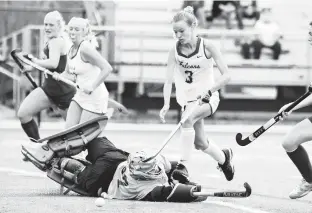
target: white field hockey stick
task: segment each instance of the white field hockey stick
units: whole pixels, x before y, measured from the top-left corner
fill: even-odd
[[[226,191],[212,192],[206,191],[196,192],[192,192],[192,196],[196,197],[197,196],[201,196],[218,197],[226,197],[239,198],[243,198],[248,197],[250,196],[252,191],[250,185],[246,182],[245,181],[244,186],[245,190],[243,191]]]
[[[242,135],[241,133],[237,133],[236,138],[237,143],[241,146],[245,146],[249,144],[265,132],[271,127],[280,121],[284,112],[291,112],[291,110],[312,93],[312,87],[310,86],[309,85],[308,91],[303,95],[296,100],[289,106],[283,111],[279,113],[272,118],[259,128],[247,137],[244,139],[242,139]]]
[[[26,64],[31,66],[36,69],[43,72],[48,75],[53,76],[53,72],[35,63],[24,57],[25,56],[21,53],[23,52],[14,52],[14,54],[17,58],[17,59]],[[63,82],[76,88],[80,89],[79,85],[67,79],[60,76],[58,80]]]
[[[171,139],[179,129],[182,125],[189,117],[195,110],[198,106],[200,102],[201,99],[200,98],[196,100],[196,103],[194,107],[184,116],[182,118],[178,124],[167,137],[164,141],[160,148],[159,149],[155,154],[148,158],[144,160],[143,161],[143,162],[147,162],[155,158],[164,148],[169,142]]]

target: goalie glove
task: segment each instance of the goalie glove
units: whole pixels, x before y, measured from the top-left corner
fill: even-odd
[[[197,198],[197,196],[193,196],[193,192],[197,191],[196,192],[201,190],[200,187],[192,185],[179,184],[178,182],[173,188],[167,199],[168,202],[191,202],[196,200]]]

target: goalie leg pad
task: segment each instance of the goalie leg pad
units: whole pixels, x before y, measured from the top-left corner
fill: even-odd
[[[47,175],[48,177],[61,185],[61,193],[65,194],[71,190],[79,194],[87,196],[90,196],[88,192],[77,184],[77,177],[80,172],[82,172],[89,163],[87,162],[82,162],[82,161],[70,158],[64,158],[60,160],[58,164],[57,164],[47,171]],[[63,193],[63,187],[67,187],[67,190]]]
[[[43,142],[44,139],[42,139],[41,143],[35,144],[31,143],[25,144],[22,147],[23,152],[25,153],[33,159],[35,159],[38,163],[43,164],[47,164],[55,157],[59,157],[59,158],[67,156],[72,156],[78,154],[85,149],[87,144],[97,137],[101,132],[99,124],[95,124],[93,125],[89,125],[78,129],[74,131],[65,131],[65,133],[59,133],[54,136],[50,136],[48,140]]]
[[[40,169],[44,171],[45,171],[45,169],[49,167],[54,156],[54,152],[48,147],[46,147],[46,144],[28,143],[29,144],[24,144],[22,145],[22,149],[21,151],[24,156],[36,166]]]
[[[78,174],[83,171],[86,167],[82,162],[71,158],[62,158],[59,163],[60,165],[60,170],[62,175],[63,173],[63,177],[74,182],[74,183],[78,184],[77,179]]]
[[[176,184],[167,198],[167,201],[170,202],[192,202],[196,200],[197,198],[197,197],[192,195],[192,192],[197,191],[198,191],[197,187],[192,185],[178,184],[180,183]]]
[[[69,134],[64,136],[49,140],[47,144],[51,150],[52,150],[56,153],[58,157],[71,156],[78,154],[85,149],[86,149],[86,145],[94,139],[100,134],[102,130],[97,126],[93,126],[95,127],[91,127],[84,130],[72,132]]]
[[[42,163],[33,158],[29,153],[22,149],[21,152],[24,156],[24,160],[27,161],[29,161],[42,171],[46,171],[49,165],[48,165],[44,163]]]
[[[149,194],[142,199],[142,200],[147,201],[162,202],[167,200],[167,198],[170,194],[172,190],[172,187],[170,186],[156,186]]]

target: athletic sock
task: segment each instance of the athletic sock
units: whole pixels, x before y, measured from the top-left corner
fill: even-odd
[[[30,140],[35,141],[39,140],[40,138],[37,124],[36,123],[33,118],[32,120],[28,122],[23,124],[23,122],[21,125],[24,131],[30,139]]]
[[[185,164],[189,161],[193,147],[194,147],[195,134],[195,130],[192,128],[182,128],[181,130],[180,141],[181,151],[181,155],[180,162],[186,166]]]
[[[297,149],[295,151],[291,152],[287,152],[287,154],[298,169],[301,174],[306,181],[310,183],[312,183],[312,169],[310,160],[308,155],[306,151],[303,146],[299,145]]]
[[[220,164],[223,165],[226,159],[225,156],[224,152],[211,140],[209,140],[208,143],[208,148],[204,150],[203,151],[203,152],[208,154]]]

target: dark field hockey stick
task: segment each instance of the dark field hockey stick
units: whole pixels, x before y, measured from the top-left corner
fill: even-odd
[[[206,191],[198,192],[192,192],[192,195],[195,196],[202,196],[219,197],[224,197],[241,198],[245,198],[250,196],[252,191],[250,186],[246,181],[244,184],[245,190],[243,191],[229,191],[211,192],[204,192]]]
[[[283,111],[279,113],[272,118],[246,138],[244,139],[242,139],[242,135],[241,133],[237,133],[236,138],[237,143],[241,146],[245,146],[249,144],[261,135],[267,130],[274,125],[280,121],[284,112],[289,112],[302,101],[309,96],[312,92],[312,88],[310,85],[308,89],[308,90],[305,94],[300,97],[290,105]]]
[[[25,68],[19,60],[17,56],[16,55],[17,52],[21,52],[22,51],[16,49],[10,52],[11,56],[15,62],[18,66],[20,70],[27,78],[31,83],[34,88],[37,88],[38,86],[34,79],[33,78],[29,73],[25,71]]]
[[[40,71],[45,73],[46,74],[53,76],[53,72],[33,62],[25,57],[22,53],[15,50],[14,50],[11,52],[15,51],[14,54],[17,59],[21,65],[21,61],[22,62]],[[60,76],[59,79],[59,81],[61,81],[67,84],[76,88],[80,89],[79,85],[67,79]]]
[[[143,161],[143,162],[147,162],[155,158],[164,148],[170,141],[171,139],[179,129],[182,125],[195,110],[199,104],[200,99],[199,98],[196,102],[195,106],[182,118],[178,124],[167,137],[164,141],[160,148],[159,149],[155,154],[148,158],[144,160]]]

